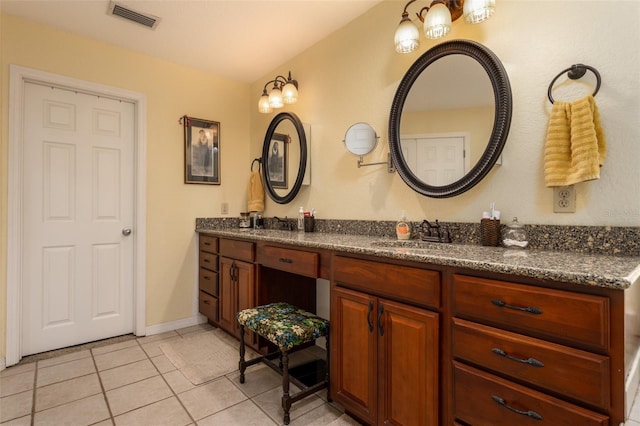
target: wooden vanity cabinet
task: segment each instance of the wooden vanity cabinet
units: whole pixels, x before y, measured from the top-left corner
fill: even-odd
[[[201,234],[199,236],[199,299],[199,312],[206,316],[209,322],[218,323],[219,300],[218,271],[218,237]]]
[[[349,412],[371,425],[381,424],[412,425],[437,425],[439,420],[438,410],[439,402],[439,314],[425,308],[437,308],[440,304],[440,277],[438,272],[337,256],[333,260],[333,279],[331,297],[331,384],[333,398]],[[392,300],[399,294],[405,295],[403,302]]]
[[[220,304],[218,326],[231,334],[239,338],[239,327],[236,317],[238,311],[256,306],[256,266],[253,262],[255,261],[255,244],[251,242],[223,238],[219,240],[220,286],[219,298]],[[245,332],[245,342],[255,348],[257,344],[257,339],[253,332]]]
[[[457,421],[472,425],[560,425],[608,425],[612,399],[611,391],[610,326],[610,302],[607,297],[539,287],[504,281],[453,274],[452,300],[453,414]]]

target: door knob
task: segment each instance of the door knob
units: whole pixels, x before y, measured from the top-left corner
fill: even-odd
[[[132,232],[131,228],[123,228],[122,231],[122,235],[127,236],[129,236]]]

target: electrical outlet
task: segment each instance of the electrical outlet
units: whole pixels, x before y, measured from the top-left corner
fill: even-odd
[[[221,214],[223,215],[227,215],[229,212],[229,206],[227,202],[222,202],[221,205]]]
[[[554,205],[553,203],[555,213],[575,213],[576,209],[576,198],[575,189],[573,185],[571,186],[554,188]]]

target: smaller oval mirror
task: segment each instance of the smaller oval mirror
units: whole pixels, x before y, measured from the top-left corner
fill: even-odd
[[[348,151],[355,155],[362,156],[371,152],[377,146],[378,136],[372,126],[367,123],[360,122],[350,126],[345,135],[344,143]]]
[[[291,202],[297,195],[303,182],[307,161],[307,143],[304,129],[300,120],[295,114],[288,112],[282,112],[275,116],[269,126],[265,135],[261,157],[263,182],[267,193],[274,202],[284,204]]]

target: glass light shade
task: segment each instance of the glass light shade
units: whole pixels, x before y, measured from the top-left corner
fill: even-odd
[[[269,94],[268,98],[269,104],[271,108],[280,108],[284,106],[284,104],[281,90],[279,88],[275,87],[274,87]]]
[[[447,6],[441,3],[435,3],[428,11],[424,20],[424,33],[427,38],[434,39],[443,37],[450,31],[451,25],[451,14]]]
[[[258,109],[260,113],[268,113],[272,112],[272,108],[269,104],[269,99],[268,94],[264,93],[263,94],[260,98],[258,104]]]
[[[495,11],[495,0],[465,0],[463,8],[463,14],[465,22],[473,24],[482,22],[488,19]]]
[[[415,24],[404,15],[395,33],[394,39],[395,49],[398,53],[409,53],[415,50],[419,47],[419,31]]]
[[[294,84],[292,83],[286,83],[282,90],[282,98],[284,103],[287,104],[293,104],[297,102],[298,98],[298,92]]]

